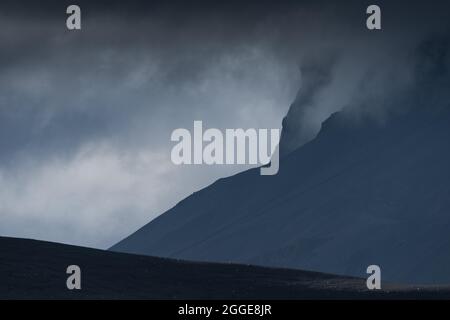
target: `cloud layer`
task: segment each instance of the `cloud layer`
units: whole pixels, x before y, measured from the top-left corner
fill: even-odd
[[[432,13],[422,10],[424,3],[400,2],[383,6],[383,31],[377,34],[365,30],[365,2],[350,1],[344,5],[329,1],[246,2],[230,1],[212,4],[208,2],[161,2],[79,1],[82,12],[82,30],[73,32],[65,28],[65,9],[70,2],[49,1],[38,4],[24,1],[1,1],[0,23],[0,234],[43,239],[105,248],[166,210],[184,197],[219,178],[246,169],[238,166],[210,167],[177,167],[170,162],[170,133],[178,127],[191,128],[194,120],[202,120],[206,126],[220,128],[277,128],[295,97],[302,106],[292,117],[297,144],[312,137],[329,114],[351,104],[375,101],[399,91],[411,78],[408,56],[420,42],[445,24],[434,15],[442,15],[444,3],[437,2]],[[374,111],[373,102],[368,108]]]

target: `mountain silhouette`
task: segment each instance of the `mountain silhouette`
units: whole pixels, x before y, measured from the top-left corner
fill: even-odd
[[[351,113],[345,111],[333,114],[323,125],[317,137],[281,159],[280,170],[277,176],[260,176],[257,168],[220,180],[183,200],[174,207],[111,248],[115,251],[202,261],[233,262],[278,267],[285,267],[356,276],[364,276],[368,265],[380,265],[384,280],[407,283],[450,283],[450,149],[450,113],[448,108],[421,109],[413,108],[407,112],[394,115],[387,121],[379,121],[373,118],[354,118]]]
[[[259,169],[254,169],[220,180],[188,197],[169,210],[111,248],[116,251],[203,261],[248,263],[276,267],[284,267],[355,276],[365,276],[367,265],[380,265],[383,280],[406,283],[450,284],[450,113],[448,88],[450,84],[450,41],[446,35],[431,37],[422,42],[408,58],[408,80],[381,94],[371,94],[371,86],[361,85],[362,93],[352,98],[350,103],[324,121],[318,133],[315,137],[301,125],[310,108],[317,106],[322,89],[332,83],[334,58],[326,61],[313,61],[302,70],[302,87],[283,122],[283,129],[280,144],[280,172],[274,176],[259,176]]]

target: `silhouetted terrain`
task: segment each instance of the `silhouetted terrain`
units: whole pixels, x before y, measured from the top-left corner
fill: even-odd
[[[365,288],[365,280],[317,273],[282,269],[274,269],[242,265],[199,263],[118,253],[39,241],[10,238],[0,238],[0,299],[22,299],[26,298],[41,299],[104,299],[108,298],[117,299],[191,299],[204,298],[217,299],[221,298],[234,299],[250,298],[255,299],[278,298],[302,299],[319,298],[323,299],[336,298],[439,298],[450,297],[450,289],[409,290],[391,286],[391,292],[368,292]],[[66,290],[66,267],[72,264],[80,265],[82,272],[82,289],[73,291]]]
[[[429,38],[421,44],[409,55],[410,77],[409,82],[377,94],[377,87],[369,84],[369,91],[373,91],[373,95],[351,96],[344,106],[337,105],[335,110],[341,110],[324,121],[316,137],[302,126],[309,113],[320,104],[320,94],[333,80],[333,63],[322,59],[302,67],[302,84],[299,93],[283,121],[280,170],[277,176],[260,176],[257,168],[220,180],[188,197],[169,210],[111,248],[116,251],[201,261],[245,263],[276,267],[282,267],[356,276],[363,276],[368,265],[376,264],[381,267],[384,280],[402,283],[450,284],[450,112],[448,90],[450,83],[450,43],[448,36]]]
[[[367,265],[376,264],[382,268],[384,280],[402,283],[418,283],[441,284],[450,283],[450,115],[449,108],[424,109],[417,108],[392,116],[386,121],[379,121],[368,118],[354,119],[349,112],[336,113],[324,122],[318,136],[281,160],[279,173],[275,176],[260,176],[257,168],[219,181],[187,198],[171,209],[113,247],[114,251],[178,258],[197,261],[231,262],[290,268],[356,276],[364,276]]]

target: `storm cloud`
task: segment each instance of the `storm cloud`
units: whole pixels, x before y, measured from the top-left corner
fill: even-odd
[[[423,81],[435,64],[413,57],[418,52],[434,61],[445,60],[437,47],[426,45],[436,34],[447,28],[448,8],[444,1],[433,3],[433,10],[425,10],[426,2],[379,2],[382,7],[383,31],[371,32],[365,28],[365,10],[370,3],[363,1],[349,1],[344,4],[330,1],[256,1],[198,2],[92,1],[77,1],[82,11],[82,31],[68,31],[65,26],[67,1],[2,1],[0,8],[0,234],[57,241],[105,248],[174,205],[184,197],[221,177],[245,170],[246,166],[194,167],[177,167],[170,160],[170,133],[177,128],[191,128],[194,120],[202,120],[206,126],[218,128],[279,128],[292,102],[298,106],[290,110],[291,150],[312,138],[328,115],[345,107],[380,115],[384,115],[389,98],[411,88],[421,73]]]

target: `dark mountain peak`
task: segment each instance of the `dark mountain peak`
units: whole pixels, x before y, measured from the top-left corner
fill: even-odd
[[[286,267],[357,276],[364,276],[367,265],[377,264],[382,267],[384,279],[397,282],[436,283],[450,282],[450,258],[447,250],[450,245],[450,166],[450,150],[447,145],[450,138],[450,113],[448,108],[432,109],[412,108],[407,111],[382,120],[371,117],[357,117],[347,110],[334,114],[323,123],[321,131],[314,139],[295,150],[281,160],[279,174],[271,177],[262,177],[252,170],[222,179],[185,200],[113,247],[115,251],[129,252],[204,261],[249,263],[269,266]]]
[[[279,174],[270,177],[260,176],[255,169],[222,179],[191,196],[114,246],[113,250],[126,252],[203,261],[248,263],[268,266],[285,267],[364,277],[368,265],[377,264],[382,268],[383,279],[398,282],[423,283],[450,283],[450,214],[450,147],[450,112],[448,94],[448,72],[439,76],[434,86],[430,85],[433,72],[439,72],[434,66],[449,62],[439,45],[430,52],[418,50],[413,60],[417,66],[412,80],[385,95],[358,99],[324,121],[318,134],[303,126],[307,111],[317,107],[315,99],[331,80],[334,60],[313,64],[303,71],[302,87],[283,122],[283,131],[280,146],[282,155]]]
[[[280,143],[280,153],[281,157],[285,156],[305,143],[311,140],[314,136],[314,130],[307,126],[305,119],[309,110],[316,107],[315,103],[315,99],[320,92],[331,82],[332,76],[332,71],[335,60],[331,58],[324,60],[320,60],[314,59],[304,63],[304,67],[301,68],[301,87],[297,94],[295,101],[291,105],[287,114],[282,121],[282,131]]]

